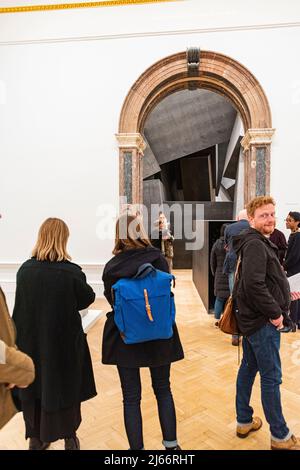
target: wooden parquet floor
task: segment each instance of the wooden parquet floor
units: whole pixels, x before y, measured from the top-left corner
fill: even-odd
[[[214,320],[211,315],[207,315],[191,279],[191,270],[180,270],[175,273],[177,280],[175,292],[177,311],[177,322],[185,353],[185,359],[172,365],[172,388],[176,406],[178,423],[178,437],[181,447],[187,450],[206,449],[223,450],[230,449],[269,449],[269,429],[263,414],[260,398],[259,375],[256,380],[253,391],[252,402],[256,414],[262,417],[264,423],[262,429],[242,440],[235,436],[235,382],[238,366],[238,348],[231,346],[230,337],[217,330],[214,326]],[[118,376],[115,366],[102,365],[100,356],[102,331],[105,318],[101,318],[89,332],[88,337],[97,385],[98,396],[82,405],[82,423],[78,432],[82,449],[124,450],[128,448],[123,422],[122,399]],[[300,331],[282,335],[281,355],[283,368],[283,382],[281,389],[284,414],[290,428],[296,435],[300,435]],[[142,369],[143,393],[142,406],[145,449],[163,449],[155,399],[151,387],[148,369]],[[24,428],[22,416],[19,412],[0,432],[0,449],[27,449],[27,443],[24,438]],[[108,306],[105,300],[99,299],[96,303],[96,307],[107,310]],[[63,441],[57,441],[51,445],[51,449],[63,449]]]

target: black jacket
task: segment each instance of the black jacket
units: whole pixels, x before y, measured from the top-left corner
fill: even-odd
[[[210,263],[211,271],[214,277],[214,293],[216,297],[223,299],[227,299],[230,295],[228,279],[228,275],[223,273],[223,267],[226,253],[225,248],[224,237],[220,237],[214,244],[211,251],[210,258]]]
[[[240,279],[234,287],[233,296],[238,309],[237,316],[238,325],[240,330],[243,335],[248,336],[256,332],[271,319],[277,319],[282,314],[286,314],[289,308],[290,300],[290,291],[287,279],[278,259],[277,248],[271,241],[255,229],[251,228],[233,239],[233,246],[237,253],[237,256],[241,255]]]
[[[176,325],[176,323],[173,328],[173,335],[170,339],[150,341],[148,342],[128,345],[124,343],[121,338],[120,333],[114,322],[114,313],[112,311],[107,314],[107,319],[104,328],[102,346],[102,362],[105,364],[112,364],[124,367],[153,367],[170,364],[172,362],[182,359],[184,356]],[[112,305],[111,288],[113,284],[122,278],[129,278],[134,276],[141,265],[145,263],[152,263],[154,267],[168,273],[168,265],[166,260],[159,250],[150,246],[144,249],[132,249],[122,252],[111,259],[106,265],[103,272],[104,294],[110,304]]]
[[[92,289],[86,282],[86,278],[80,267],[67,261],[63,262],[56,262],[37,261],[34,257],[24,263],[20,268],[17,274],[17,284],[15,304],[13,315],[17,331],[17,346],[34,360],[36,371],[35,382],[26,389],[20,389],[19,394],[22,401],[40,399],[42,408],[47,412],[56,412],[75,405],[96,395],[94,379],[90,355],[85,335],[83,330],[79,311],[89,306],[95,300],[95,295]]]
[[[288,246],[286,256],[284,263],[284,266],[287,272],[288,277],[299,273],[300,271],[300,232],[294,232],[296,233],[291,233],[290,237],[289,235]]]

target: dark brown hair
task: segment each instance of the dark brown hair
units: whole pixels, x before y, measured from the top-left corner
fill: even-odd
[[[288,215],[296,222],[299,222],[298,225],[299,228],[300,226],[300,212],[294,211],[290,211]]]

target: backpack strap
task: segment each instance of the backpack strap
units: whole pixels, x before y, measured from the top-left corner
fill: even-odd
[[[111,291],[112,305],[115,303],[115,297],[114,290],[111,286]]]
[[[150,263],[145,263],[139,267],[137,272],[133,278],[134,279],[141,279],[147,276],[148,274],[157,272],[156,271],[156,270],[152,264]]]
[[[241,258],[241,253],[238,257],[237,261],[236,268],[234,276],[234,285],[238,279],[239,281],[240,276],[240,272]]]

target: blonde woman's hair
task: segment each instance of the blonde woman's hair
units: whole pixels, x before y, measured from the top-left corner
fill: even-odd
[[[151,245],[150,241],[145,230],[140,216],[135,215],[127,213],[123,213],[118,219],[116,223],[115,245],[112,253],[115,255],[120,253],[128,249],[134,249],[144,248]]]
[[[66,247],[69,236],[69,228],[63,220],[56,218],[49,218],[44,221],[39,230],[36,244],[32,252],[32,256],[41,261],[61,261],[70,260],[71,258],[67,251]]]

